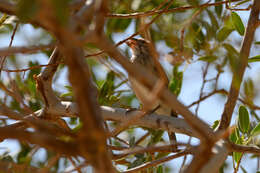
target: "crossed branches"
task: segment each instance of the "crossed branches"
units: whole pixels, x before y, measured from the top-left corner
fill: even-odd
[[[36,144],[69,157],[74,156],[83,156],[86,160],[86,165],[90,164],[98,172],[117,172],[112,164],[112,159],[117,159],[134,153],[163,151],[168,152],[171,146],[158,147],[154,146],[148,149],[110,146],[106,143],[110,133],[105,129],[103,124],[105,120],[111,120],[123,123],[130,121],[143,112],[135,111],[126,116],[126,109],[99,106],[97,100],[97,92],[92,80],[88,65],[86,64],[83,46],[86,43],[93,43],[103,51],[91,56],[99,55],[105,52],[116,61],[132,76],[152,91],[158,79],[151,74],[147,74],[141,66],[131,64],[123,54],[116,47],[123,43],[126,39],[115,45],[110,42],[103,32],[104,25],[107,17],[126,18],[138,18],[153,15],[158,15],[153,20],[127,39],[133,37],[149,27],[160,15],[177,11],[220,5],[231,1],[222,1],[214,3],[208,3],[197,6],[182,7],[174,9],[158,9],[143,13],[121,15],[123,14],[108,14],[108,1],[102,0],[86,4],[79,0],[71,4],[71,9],[75,12],[70,17],[67,25],[61,25],[52,13],[48,13],[48,9],[52,9],[50,1],[40,0],[42,7],[39,14],[27,22],[44,28],[58,40],[55,44],[26,47],[13,47],[0,49],[0,56],[7,56],[16,53],[31,53],[45,49],[54,49],[46,67],[35,79],[37,85],[37,89],[40,93],[44,102],[44,108],[35,112],[27,112],[25,116],[15,112],[4,105],[0,105],[0,113],[19,122],[0,128],[1,139],[12,138]],[[186,145],[187,149],[175,150],[176,154],[143,164],[139,167],[127,170],[126,172],[134,172],[189,154],[193,154],[193,159],[184,172],[202,172],[217,171],[229,153],[235,151],[254,153],[260,155],[259,148],[241,146],[231,143],[226,139],[229,132],[229,125],[239,93],[240,85],[242,81],[255,31],[259,24],[260,1],[254,0],[246,32],[240,53],[240,66],[238,73],[234,73],[230,90],[228,94],[228,99],[223,112],[219,129],[215,132],[203,121],[197,117],[165,87],[158,95],[158,99],[181,115],[185,119],[157,115],[155,114],[139,117],[131,124],[181,133],[198,138],[201,143],[197,146]],[[52,80],[58,66],[61,62],[68,66],[69,72],[69,77],[75,97],[75,102],[62,102],[52,89]],[[76,133],[72,133],[69,128],[61,117],[80,117],[83,127]],[[4,0],[0,0],[0,11],[12,15],[16,15],[16,5]],[[200,96],[199,100],[189,105],[192,106],[217,93],[228,93],[225,91],[216,89],[207,96]],[[111,150],[122,150],[123,154],[115,155],[111,154]],[[8,92],[12,97],[21,98],[13,90]],[[35,132],[26,131],[27,127],[33,127]],[[68,140],[63,140],[61,136],[66,136]],[[91,21],[94,26],[89,27]],[[180,142],[178,146],[184,146]],[[120,141],[126,144],[128,142]]]

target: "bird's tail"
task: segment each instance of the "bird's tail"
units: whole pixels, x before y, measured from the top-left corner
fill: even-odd
[[[176,151],[177,149],[177,141],[176,134],[173,132],[168,132],[168,134],[170,142],[174,147],[173,146],[173,151]],[[171,114],[169,114],[173,117],[177,117],[177,113],[173,110],[171,110]]]

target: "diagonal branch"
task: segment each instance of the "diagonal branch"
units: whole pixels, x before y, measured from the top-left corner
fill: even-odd
[[[59,99],[58,98],[55,94],[52,88],[52,79],[57,69],[59,61],[60,61],[60,56],[61,56],[57,48],[55,48],[54,51],[53,51],[48,63],[51,66],[47,66],[36,78],[35,76],[37,90],[40,92],[44,100],[45,106],[48,109],[53,106],[59,103]]]
[[[194,148],[190,148],[192,149],[187,149],[173,155],[168,156],[152,161],[146,163],[134,168],[129,169],[123,172],[126,173],[132,173],[140,171],[144,169],[150,168],[151,167],[156,166],[163,163],[174,159],[188,154],[192,154],[194,152]]]
[[[247,27],[240,52],[239,59],[239,61],[236,73],[233,74],[232,82],[227,101],[224,108],[224,112],[222,113],[220,125],[218,130],[222,130],[227,128],[229,126],[234,108],[238,99],[239,93],[240,88],[244,73],[248,63],[248,59],[250,52],[251,47],[254,37],[255,31],[258,25],[257,24],[259,19],[260,1],[258,0],[254,0]]]
[[[160,96],[160,100],[165,104],[183,116],[184,118],[191,127],[195,134],[196,133],[200,138],[200,139],[209,140],[213,139],[213,132],[208,125],[199,119],[194,116],[183,104],[178,101],[175,95],[174,95],[165,87],[161,93]],[[104,50],[113,58],[124,67],[125,71],[126,69],[130,75],[136,77],[136,80],[140,81],[145,86],[151,90],[156,82],[155,76],[151,74],[146,73],[146,71],[141,67],[137,65],[139,64],[132,64],[114,47],[106,37],[103,37],[99,39],[97,44]]]

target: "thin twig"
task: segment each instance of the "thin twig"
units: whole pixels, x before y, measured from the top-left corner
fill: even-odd
[[[178,146],[185,146],[189,148],[191,148],[191,145],[190,144],[182,143],[175,143],[177,144],[162,145],[157,146],[141,147],[139,146],[131,148],[126,149],[121,151],[122,153],[117,156],[121,155],[121,157],[123,157],[127,155],[131,155],[133,154],[149,152],[150,153],[161,152],[179,152],[182,150],[175,149],[177,150],[173,151],[172,148],[177,145]]]
[[[150,132],[145,133],[141,138],[140,138],[136,141],[135,145],[137,146],[138,145],[150,135]]]
[[[75,162],[72,157],[69,157],[70,162],[71,162],[74,167],[74,168],[78,173],[82,173],[81,168],[77,166]]]
[[[16,23],[12,34],[11,37],[11,39],[8,47],[10,48],[12,46],[13,40],[19,25],[19,23]],[[1,57],[0,71],[0,75],[1,75],[1,71],[3,67],[7,56],[3,56],[5,57]]]
[[[51,64],[37,65],[30,67],[22,69],[11,70],[9,69],[2,69],[2,71],[9,72],[24,72],[30,70],[37,69],[43,67],[52,66],[56,66],[60,64],[58,63],[56,64]]]
[[[127,121],[121,123],[121,125],[120,123],[118,127],[111,132],[109,136],[116,136],[126,128],[135,122],[139,119],[140,119],[146,115],[150,114],[151,112],[149,111],[145,111],[147,112],[141,112],[135,116],[131,117],[132,118]],[[127,117],[127,114],[126,115]]]
[[[186,107],[190,107],[189,108],[197,104],[210,97],[213,95],[220,93],[221,94],[227,94],[227,91],[223,90],[225,89],[221,89],[219,90],[215,90],[210,93],[209,94],[202,97],[198,100],[193,102],[189,105]]]
[[[143,26],[135,33],[125,39],[122,40],[115,44],[115,47],[117,47],[124,43],[128,40],[138,35],[139,34],[144,30],[145,30],[159,18],[163,13],[165,11],[169,8],[173,1],[174,0],[172,0],[163,10],[157,13],[158,15],[151,20],[150,22]],[[94,56],[97,56],[102,54],[106,52],[103,50],[94,54],[85,55],[86,58]]]
[[[182,156],[185,155],[193,153],[193,149],[189,149],[182,151],[176,154],[172,155],[156,160],[149,162],[134,168],[130,169],[129,168],[126,172],[125,170],[124,173],[129,173],[141,171],[141,170],[146,169],[151,167],[156,166],[163,163],[174,159]]]
[[[183,11],[192,9],[197,8],[204,8],[212,6],[216,6],[224,4],[227,2],[235,2],[239,0],[228,0],[226,1],[221,1],[213,3],[207,3],[195,6],[193,6],[179,7],[163,11],[163,13],[170,13]],[[111,18],[138,18],[142,17],[155,15],[162,11],[163,10],[155,11],[151,10],[151,11],[137,13],[127,14],[107,14],[106,17]]]
[[[198,112],[201,100],[202,100],[203,92],[205,85],[207,81],[206,80],[207,72],[208,74],[209,63],[207,63],[205,69],[203,70],[202,77],[202,85],[200,89],[200,93],[198,103],[197,101],[197,106],[195,110],[195,116],[198,116]],[[182,170],[184,167],[187,159],[187,155],[185,155],[182,162],[180,170]],[[191,142],[192,137],[189,137],[188,144],[192,143]],[[200,13],[199,11],[198,15]]]

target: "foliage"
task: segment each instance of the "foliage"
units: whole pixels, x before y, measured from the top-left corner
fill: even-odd
[[[85,54],[91,77],[98,94],[89,93],[89,97],[96,96],[99,105],[126,109],[138,108],[142,108],[131,88],[128,81],[127,69],[122,68],[109,54],[104,54],[96,42],[92,44],[83,42],[88,39],[90,28],[95,26],[101,15],[105,15],[104,20],[104,25],[101,30],[108,39],[115,44],[134,33],[151,41],[155,46],[169,80],[168,90],[180,99],[188,93],[196,92],[199,97],[193,95],[189,96],[189,101],[183,103],[201,119],[199,108],[201,102],[214,95],[220,94],[228,99],[231,79],[221,80],[221,76],[240,73],[242,63],[240,45],[245,36],[246,30],[245,16],[238,10],[231,10],[245,8],[254,1],[246,0],[223,3],[219,0],[211,1],[203,7],[204,1],[184,1],[176,0],[171,3],[163,0],[132,0],[114,0],[108,2],[108,9],[103,13],[93,15],[95,10],[86,16],[90,21],[80,20],[78,15],[83,4],[76,6],[73,0],[58,1],[24,0],[12,0],[16,7],[13,13],[11,9],[5,11],[0,4],[0,39],[9,38],[16,41],[24,43],[24,47],[35,46],[45,44],[56,44],[63,51],[68,48],[59,43],[63,41],[61,36],[65,35],[75,43],[73,30],[77,30],[77,45]],[[1,70],[0,96],[1,128],[7,127],[14,122],[25,121],[24,117],[31,115],[38,115],[37,111],[47,109],[52,103],[46,101],[46,96],[42,94],[41,89],[45,90],[39,82],[39,74],[43,76],[43,68],[39,66],[45,63],[50,59],[52,50],[47,50],[42,48],[31,56],[30,50],[24,54],[11,53],[6,56],[1,48],[0,52],[2,65]],[[122,154],[121,150],[128,151],[170,144],[164,129],[147,128],[136,126],[134,119],[132,123],[114,138],[106,134],[106,138],[113,154],[113,164],[118,170],[135,169],[145,164],[172,156],[174,152],[170,150]],[[256,101],[258,97],[257,77],[256,73],[244,78],[236,78],[236,83],[233,87],[239,89],[240,85],[237,81],[242,80],[242,86],[237,103],[237,109],[231,111],[236,119],[233,123],[234,129],[228,138],[234,144],[259,147],[260,121],[258,117],[259,108]],[[66,171],[73,166],[85,169],[88,163],[78,156],[70,156],[48,148],[40,145],[31,143],[26,139],[11,137],[16,139],[19,145],[19,151],[13,155],[7,150],[0,155],[1,162],[13,163],[13,170],[22,165],[27,165],[32,170],[36,169],[41,171],[60,172]],[[34,132],[47,138],[50,131],[56,135],[54,139],[63,142],[76,142],[81,136],[94,137],[98,134],[80,133],[85,127],[81,116],[77,115],[73,117],[54,117],[49,115],[37,121],[27,121],[26,133]],[[55,97],[58,101],[71,102],[78,102],[77,91],[67,78],[67,73],[71,73],[66,60],[67,54],[63,52],[62,58],[52,81],[47,87],[53,88]],[[155,164],[143,170],[149,172],[166,173],[180,167],[179,163],[174,165],[162,164]],[[260,60],[259,49],[260,39],[256,37],[252,52],[257,54],[248,57],[248,66],[250,70],[255,70],[255,66]],[[234,170],[240,168],[244,172],[249,172],[249,167],[241,167],[240,162],[248,153],[232,151]],[[190,79],[186,78],[195,71],[189,71],[191,66],[203,67],[200,81],[195,81],[199,78]],[[211,122],[207,122],[215,132],[220,125],[221,113]],[[105,130],[114,130],[121,124],[117,122],[105,121]],[[230,164],[224,160],[220,172],[228,172],[226,164]],[[122,47],[121,52],[129,56],[129,48]],[[203,107],[208,113],[209,117],[214,110]],[[177,140],[183,142],[183,134],[177,135]],[[202,82],[202,86],[198,91],[195,85]],[[85,80],[83,76],[71,76],[68,78],[81,78]],[[215,101],[224,105],[223,98]],[[78,25],[70,26],[75,20]],[[259,154],[251,159],[259,159]],[[89,144],[90,148],[98,144]],[[65,133],[60,135],[58,129]],[[180,152],[186,148],[179,147]],[[11,73],[13,69],[21,69]],[[9,137],[1,137],[1,141]],[[10,47],[17,46],[15,42]],[[24,172],[29,168],[23,167]],[[69,28],[64,31],[60,28]],[[49,122],[51,125],[45,128]],[[111,146],[119,150],[114,150]],[[92,115],[83,115],[87,117]],[[231,129],[227,128],[225,132]]]

